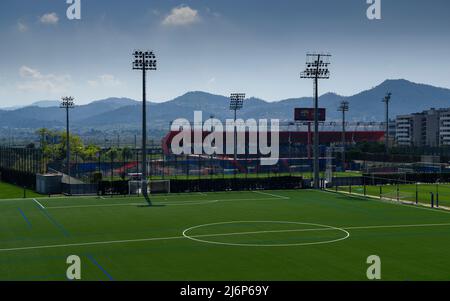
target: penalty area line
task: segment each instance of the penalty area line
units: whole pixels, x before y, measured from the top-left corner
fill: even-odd
[[[156,205],[178,206],[199,205],[204,205],[218,203],[228,202],[247,201],[261,201],[266,200],[266,201],[282,199],[279,197],[276,198],[272,197],[270,198],[259,198],[225,199],[203,200],[182,201],[176,202],[178,201],[169,201],[165,202],[156,200],[153,204]],[[69,209],[80,208],[111,207],[132,206],[145,205],[145,203],[117,203],[113,204],[103,204],[81,205],[54,206],[44,208],[48,210],[53,209]]]
[[[45,209],[46,209],[38,200],[34,198],[33,200],[40,208]]]
[[[290,197],[287,197],[275,194],[265,192],[257,191],[252,191],[253,193],[260,194],[262,195],[275,197],[279,199],[290,199]]]

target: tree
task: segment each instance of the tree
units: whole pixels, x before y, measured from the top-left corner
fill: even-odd
[[[84,148],[82,156],[83,158],[83,160],[95,160],[100,151],[100,147],[96,145],[93,144],[89,144],[88,146]]]
[[[45,128],[41,128],[36,132],[40,137],[41,148],[45,157],[52,160],[62,160],[66,158],[66,140],[67,135],[65,131],[53,131]],[[76,156],[80,156],[83,160],[95,158],[96,153],[99,151],[99,147],[92,145],[85,147],[82,140],[79,136],[72,134],[69,135],[70,148],[72,159]]]

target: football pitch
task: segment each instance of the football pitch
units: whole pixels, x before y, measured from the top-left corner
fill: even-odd
[[[409,205],[403,205],[321,191],[297,190],[293,191],[267,191],[175,194],[152,196],[153,207],[149,207],[141,197],[77,197],[9,199],[0,200],[0,280],[66,280],[67,257],[76,254],[81,260],[81,279],[98,281],[119,280],[366,280],[367,258],[372,255],[380,256],[382,280],[450,280],[450,212]]]

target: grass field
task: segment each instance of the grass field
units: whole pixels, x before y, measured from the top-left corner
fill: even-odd
[[[219,193],[153,196],[153,207],[147,207],[142,198],[98,198],[94,197],[0,200],[0,280],[66,280],[66,257],[77,254],[82,260],[82,280],[366,280],[367,256],[378,255],[382,262],[382,280],[450,280],[450,214],[446,211],[394,204],[326,192],[304,190],[297,191],[224,192]]]
[[[24,194],[24,189],[21,187],[2,182],[0,182],[0,199],[17,198],[23,198]],[[38,197],[40,196],[36,193],[30,190],[26,190],[26,196],[29,197]]]
[[[418,202],[432,206],[431,205],[431,193],[434,193],[434,200],[438,195],[439,201],[439,205],[442,206],[450,207],[450,184],[444,184],[402,184],[398,185],[398,195],[400,200],[404,200],[414,202],[416,201],[416,190],[417,192],[417,198]],[[382,185],[381,193],[383,197],[395,199],[397,198],[397,185]],[[380,186],[370,186],[366,186],[366,194],[371,196],[380,197]],[[364,186],[353,186],[351,189],[352,193],[360,194],[364,193]],[[350,187],[339,187],[339,190],[349,192]]]

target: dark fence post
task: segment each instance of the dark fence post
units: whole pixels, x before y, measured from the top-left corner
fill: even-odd
[[[415,194],[416,206],[418,203],[418,185],[416,182],[416,189]]]
[[[438,184],[439,186],[438,182],[436,185],[436,207],[439,207],[439,188]]]
[[[366,187],[367,189],[366,184],[364,180],[363,192],[365,197],[367,194],[366,189]]]

